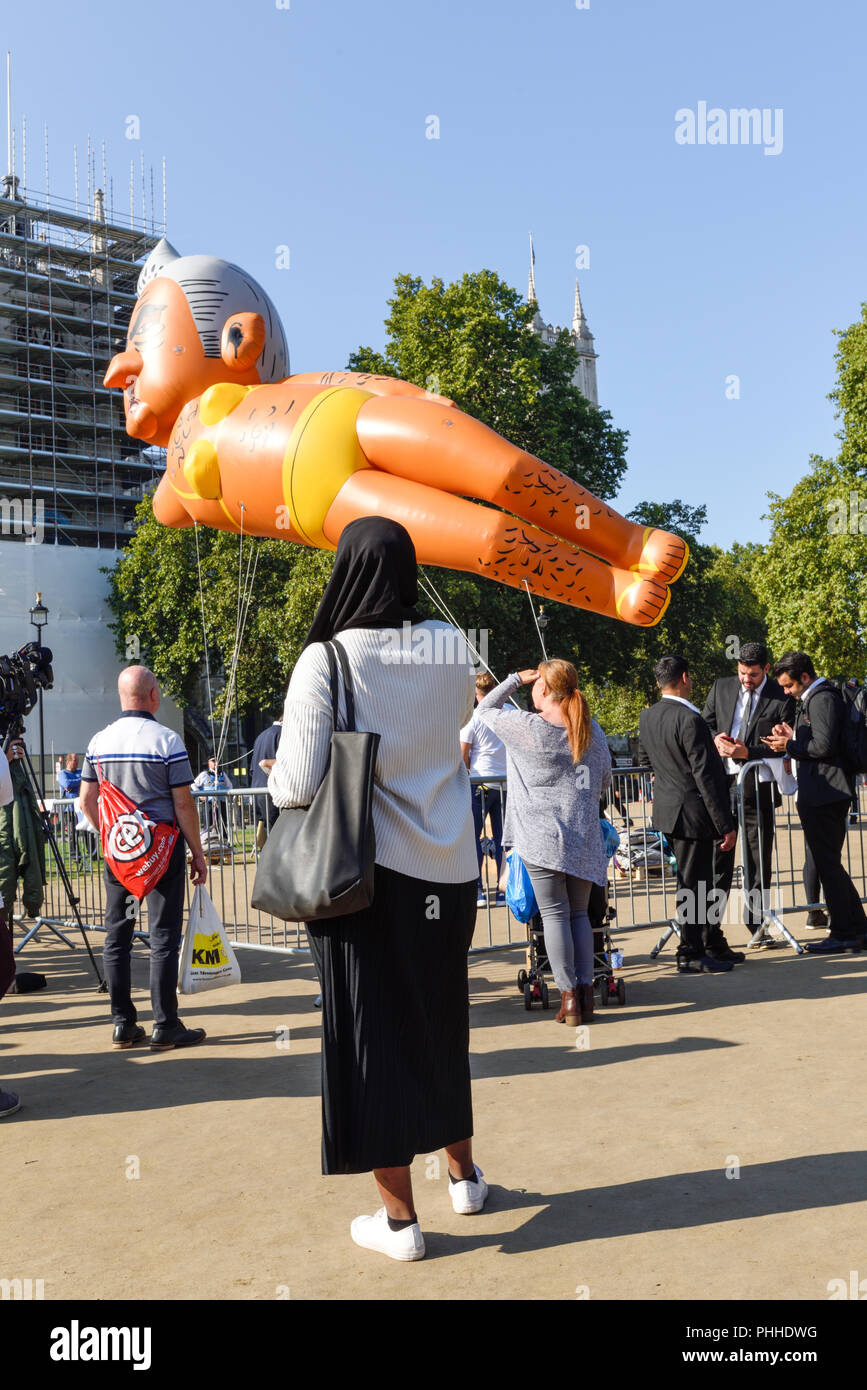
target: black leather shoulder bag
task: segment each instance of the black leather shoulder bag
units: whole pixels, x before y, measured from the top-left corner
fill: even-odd
[[[373,786],[380,733],[356,731],[353,687],[347,656],[339,641],[325,643],[330,673],[333,721],[329,760],[325,775],[308,808],[283,808],[264,845],[257,868],[251,900],[253,908],[287,921],[312,922],[357,912],[369,906],[373,898],[375,842],[372,812]],[[338,732],[338,704],[339,688],[337,660],[342,671],[346,701],[347,730]]]

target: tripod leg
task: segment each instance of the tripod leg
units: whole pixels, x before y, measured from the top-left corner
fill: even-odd
[[[656,959],[670,939],[673,934],[677,934],[678,940],[682,939],[678,924],[672,920],[663,933],[650,953],[650,959]]]
[[[40,927],[44,924],[42,918],[37,917],[33,925],[25,934],[21,941],[14,949],[14,954],[17,956],[23,949],[27,945],[29,941],[35,937]]]
[[[52,854],[67,896],[77,926],[81,934],[98,981],[98,992],[107,992],[107,984],[102,976],[90,945],[78,907],[78,898],[73,892],[71,883],[50,823],[50,817],[38,788],[38,784],[29,754],[22,742],[21,748],[23,752],[22,765],[25,769],[31,792],[42,809],[40,813],[43,832]]]
[[[43,919],[50,930],[72,950],[76,949],[75,943],[62,931],[54,924],[46,919]],[[73,923],[65,923],[65,925],[71,926]]]

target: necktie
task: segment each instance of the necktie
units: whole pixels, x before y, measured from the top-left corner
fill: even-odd
[[[746,736],[751,717],[753,705],[753,692],[749,692],[737,736],[738,740],[742,742],[746,742]]]

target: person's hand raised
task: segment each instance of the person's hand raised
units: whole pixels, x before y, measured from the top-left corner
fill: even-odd
[[[539,674],[538,670],[534,669],[528,669],[517,673],[521,683],[525,685],[533,683],[538,678]]]

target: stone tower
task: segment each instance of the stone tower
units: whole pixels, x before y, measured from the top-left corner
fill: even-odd
[[[576,278],[572,325],[569,333],[572,343],[579,355],[579,359],[573,378],[574,384],[591,404],[598,407],[598,396],[596,372],[596,357],[593,336],[589,329],[582,305],[578,283]],[[532,237],[530,233],[530,262],[528,284],[528,302],[536,301],[537,309],[532,322],[532,328],[545,344],[553,344],[561,329],[551,324],[546,324],[539,313],[534,274],[535,257]]]

